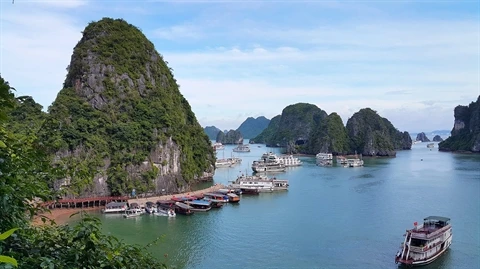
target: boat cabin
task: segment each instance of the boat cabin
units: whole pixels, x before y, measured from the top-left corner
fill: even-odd
[[[104,213],[117,213],[124,212],[127,208],[127,203],[125,202],[111,202],[107,204],[106,205],[104,209],[102,209],[103,214]]]

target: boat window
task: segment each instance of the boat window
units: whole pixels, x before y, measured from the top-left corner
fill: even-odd
[[[420,239],[412,238],[411,242],[411,246],[423,247],[424,246],[428,243],[426,242],[428,241]]]

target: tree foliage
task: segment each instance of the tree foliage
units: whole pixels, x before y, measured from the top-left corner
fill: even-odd
[[[51,180],[63,175],[62,171],[51,167],[49,156],[45,152],[37,137],[31,132],[12,133],[10,129],[5,128],[8,124],[6,116],[23,104],[16,100],[9,85],[0,76],[0,104],[9,104],[0,108],[0,114],[5,115],[0,121],[0,231],[8,231],[0,236],[0,268],[9,268],[18,261],[18,268],[139,268],[165,268],[164,264],[151,256],[145,248],[133,245],[128,245],[111,236],[103,234],[100,230],[100,223],[98,219],[85,215],[80,222],[73,227],[68,225],[62,226],[50,225],[38,227],[30,226],[31,217],[42,210],[36,199],[49,200],[55,195],[48,186]],[[16,228],[21,228],[13,235]]]

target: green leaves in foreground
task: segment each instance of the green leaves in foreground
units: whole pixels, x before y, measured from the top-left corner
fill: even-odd
[[[13,265],[17,267],[18,266],[17,261],[17,260],[13,258],[8,256],[0,255],[0,263],[7,263]],[[13,228],[9,230],[8,231],[1,234],[0,235],[0,240],[2,241],[6,239],[15,232],[19,228]]]

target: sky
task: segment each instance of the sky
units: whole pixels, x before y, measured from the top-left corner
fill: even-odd
[[[401,131],[415,132],[452,129],[454,121],[453,109],[458,105],[467,105],[480,95],[480,1],[403,1],[399,0],[341,1],[180,1],[63,0],[39,1],[29,0],[0,0],[0,74],[16,91],[17,95],[30,95],[47,110],[62,87],[74,47],[81,38],[81,33],[88,23],[106,17],[121,18],[140,28],[173,70],[181,91],[190,104],[200,124],[205,127],[213,125],[221,129],[235,129],[248,117],[264,116],[270,118],[280,114],[286,106],[300,102],[314,104],[329,114],[335,112],[341,116],[345,125],[350,116],[362,108],[370,107],[389,120]]]

